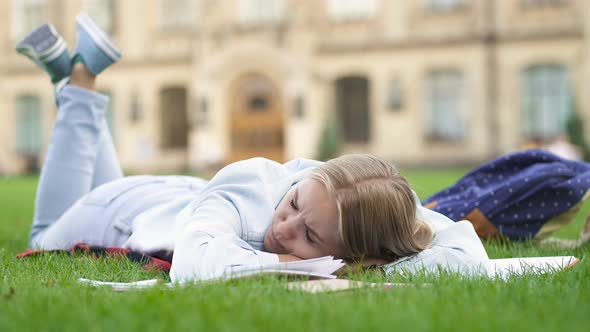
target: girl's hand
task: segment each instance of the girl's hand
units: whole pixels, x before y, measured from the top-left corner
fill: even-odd
[[[284,262],[295,261],[304,260],[301,258],[293,255],[285,254],[279,254],[279,262]]]

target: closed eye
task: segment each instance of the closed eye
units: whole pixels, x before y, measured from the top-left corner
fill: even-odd
[[[290,202],[291,207],[295,210],[298,211],[299,209],[299,207],[297,203],[298,195],[298,190],[296,189],[294,193],[293,197]]]
[[[310,235],[309,229],[307,226],[305,229],[305,233],[306,241],[310,243],[314,243],[314,242],[310,236],[309,233]]]

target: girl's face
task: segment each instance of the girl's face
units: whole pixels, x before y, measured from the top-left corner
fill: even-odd
[[[287,193],[277,207],[271,224],[264,235],[264,250],[272,253],[293,255],[305,259],[314,258],[329,255],[337,257],[343,257],[345,252],[343,244],[339,237],[338,224],[338,212],[336,202],[328,193],[324,185],[316,180],[312,179],[305,179],[300,182]]]

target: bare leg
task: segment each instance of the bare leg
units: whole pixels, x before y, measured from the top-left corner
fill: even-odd
[[[75,63],[72,68],[70,84],[87,90],[94,91],[96,90],[96,76],[87,69],[84,64],[80,63]]]

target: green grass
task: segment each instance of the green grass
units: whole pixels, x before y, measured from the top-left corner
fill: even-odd
[[[93,259],[81,256],[71,257],[55,255],[17,261],[14,255],[24,249],[33,208],[36,177],[0,179],[0,331],[74,330],[79,331],[118,330],[144,330],[243,331],[270,330],[290,331],[323,330],[411,331],[415,330],[492,331],[517,330],[544,331],[590,331],[590,279],[589,246],[574,250],[540,247],[530,243],[485,243],[491,258],[520,256],[555,255],[575,255],[583,260],[569,271],[548,275],[514,278],[506,282],[481,279],[466,279],[451,274],[438,278],[422,276],[394,281],[429,282],[434,286],[386,290],[364,289],[347,292],[314,295],[285,290],[285,279],[267,278],[171,290],[160,288],[134,292],[118,293],[107,289],[82,286],[75,282],[80,277],[118,281],[127,281],[167,276],[148,272],[126,261]],[[422,198],[454,182],[466,170],[432,171],[421,170],[406,173],[413,186]],[[589,208],[587,204],[573,224],[558,233],[562,237],[576,237]],[[368,273],[356,277],[367,280],[384,281],[380,275]]]

